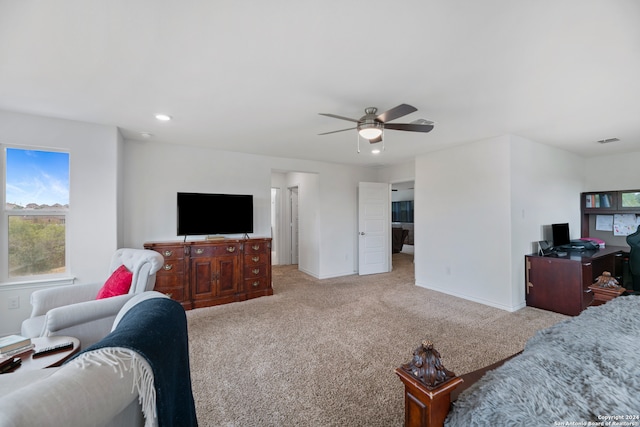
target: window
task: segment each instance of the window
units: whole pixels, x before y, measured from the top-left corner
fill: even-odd
[[[7,237],[2,239],[3,251],[2,264],[6,272],[1,279],[10,281],[59,276],[66,273],[67,247],[66,243],[67,217],[69,210],[69,154],[64,152],[5,147],[4,152],[4,209],[1,226],[7,232],[2,234]]]

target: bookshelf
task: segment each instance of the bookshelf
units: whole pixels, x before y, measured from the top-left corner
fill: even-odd
[[[582,213],[589,213],[600,214],[605,213],[613,213],[617,211],[617,192],[591,192],[589,193],[582,193]]]
[[[593,229],[594,219],[596,215],[632,214],[640,215],[640,190],[617,190],[613,191],[607,191],[585,192],[581,193],[581,237],[602,237],[600,236],[594,236]],[[611,241],[615,245],[625,245],[624,239],[618,238]]]

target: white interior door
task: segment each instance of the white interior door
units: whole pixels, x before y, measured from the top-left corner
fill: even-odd
[[[358,262],[358,275],[363,275],[387,272],[391,270],[390,223],[390,183],[374,183],[360,182],[358,196],[358,215],[359,233],[358,251],[359,255]]]
[[[291,264],[298,264],[298,224],[299,226],[298,217],[298,187],[289,187],[290,199],[290,232],[291,240],[290,244],[291,252]]]

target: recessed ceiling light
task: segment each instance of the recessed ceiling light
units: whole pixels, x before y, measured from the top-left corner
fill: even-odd
[[[372,149],[371,153],[374,154],[378,154],[382,151],[381,150],[376,148],[377,149]]]
[[[156,114],[155,117],[157,120],[164,121],[169,121],[173,118],[171,116],[164,114]]]
[[[154,135],[149,132],[140,132],[140,135],[144,138],[150,138]]]

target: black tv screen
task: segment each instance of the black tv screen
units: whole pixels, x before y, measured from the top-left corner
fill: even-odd
[[[244,234],[253,232],[253,195],[191,193],[178,192],[177,197],[177,234],[185,236],[189,235]]]
[[[409,201],[398,201],[392,202],[392,210],[391,208],[392,216],[392,222],[397,222],[414,223],[414,204],[413,200]]]
[[[553,245],[557,247],[558,246],[566,245],[570,243],[570,239],[569,224],[567,223],[560,223],[558,224],[552,224],[552,231]]]

